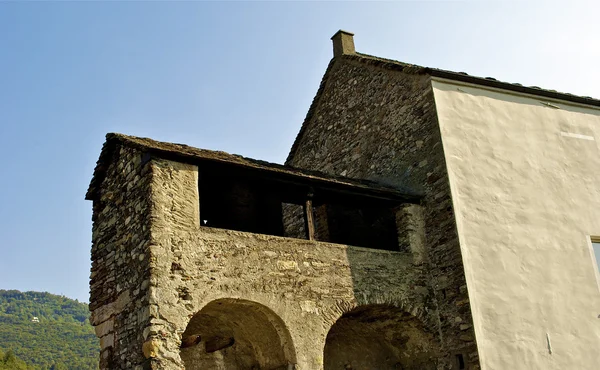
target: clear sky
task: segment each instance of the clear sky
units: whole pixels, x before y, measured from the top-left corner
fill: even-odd
[[[357,2],[301,3],[279,2],[0,2],[0,289],[48,291],[87,301],[91,236],[91,203],[83,199],[106,133],[117,132],[226,151],[279,163],[283,162],[307,111],[332,54],[330,37],[340,28],[354,32],[356,48],[361,52],[412,63],[600,98],[600,21],[600,4],[566,2]]]

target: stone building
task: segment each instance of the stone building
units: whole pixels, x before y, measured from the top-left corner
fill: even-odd
[[[93,235],[90,309],[92,322],[101,341],[101,369],[595,369],[600,361],[600,294],[592,244],[600,234],[600,158],[596,139],[600,137],[600,100],[402,63],[356,53],[352,34],[342,31],[333,36],[334,56],[284,166],[227,154],[118,134],[108,134],[86,197],[93,201]]]

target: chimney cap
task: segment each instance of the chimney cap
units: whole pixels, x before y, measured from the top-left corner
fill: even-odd
[[[341,29],[335,33],[331,38],[333,42],[334,56],[335,57],[346,54],[356,54],[355,49],[353,37],[355,34]]]
[[[331,37],[332,41],[338,34],[344,34],[353,37],[354,35],[354,33],[340,29]]]

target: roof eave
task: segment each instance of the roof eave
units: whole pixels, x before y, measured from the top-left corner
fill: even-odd
[[[113,153],[117,145],[125,145],[149,154],[153,157],[198,165],[204,163],[211,163],[248,169],[266,175],[274,176],[283,180],[295,181],[310,186],[330,189],[348,193],[361,194],[368,197],[398,201],[409,203],[419,203],[423,195],[411,192],[406,192],[368,181],[362,181],[332,176],[326,174],[298,169],[293,167],[276,164],[230,154],[193,148],[185,145],[159,142],[149,139],[132,137],[120,134],[110,133],[106,135],[106,139],[91,182],[86,195],[86,200],[95,200],[109,165],[113,160]]]
[[[574,102],[580,104],[595,106],[600,107],[600,100],[589,97],[576,95],[557,91],[511,83],[497,80],[493,78],[487,78],[469,75],[469,74],[421,66],[405,63],[391,59],[387,59],[360,53],[350,56],[344,56],[345,58],[379,66],[380,67],[403,72],[410,74],[425,74],[436,77],[500,89],[546,97],[559,100]]]
[[[575,103],[600,107],[600,100],[576,95],[538,88],[531,87],[499,81],[494,79],[478,77],[460,73],[449,71],[428,68],[426,73],[434,77],[443,78],[449,80],[451,80],[494,88],[532,95],[573,102]]]

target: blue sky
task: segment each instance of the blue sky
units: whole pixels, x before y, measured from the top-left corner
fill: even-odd
[[[313,98],[332,53],[330,37],[340,28],[354,32],[357,51],[416,64],[446,69],[600,98],[600,45],[597,41],[600,25],[596,18],[600,7],[592,3],[560,3],[480,2],[355,2],[349,3],[227,2],[0,2],[0,269],[0,289],[41,290],[87,301],[91,234],[91,203],[83,199],[106,133],[117,132],[221,150],[275,162],[283,162]]]

